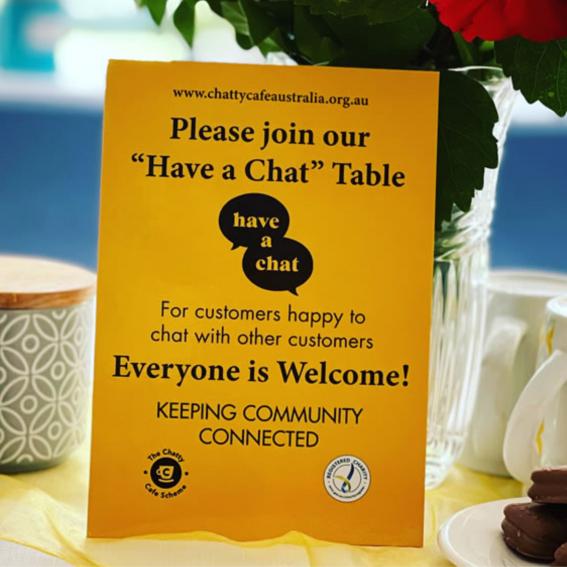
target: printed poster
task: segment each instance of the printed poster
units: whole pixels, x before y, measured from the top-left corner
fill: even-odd
[[[111,61],[105,103],[92,451],[88,534],[99,538],[163,532],[211,531],[238,540],[266,539],[295,530],[323,540],[374,545],[422,545],[429,335],[433,248],[438,96],[438,73],[367,69]]]

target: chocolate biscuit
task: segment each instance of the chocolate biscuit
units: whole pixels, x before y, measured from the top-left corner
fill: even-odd
[[[528,558],[543,561],[551,562],[554,558],[555,551],[567,540],[567,507],[550,506],[534,503],[526,503],[524,504],[509,504],[504,510],[505,519],[502,524],[504,535],[504,540],[508,547],[519,554]]]
[[[528,492],[528,496],[535,502],[550,504],[567,504],[567,467],[558,467],[556,468],[547,468],[534,471],[531,477],[533,483]]]
[[[555,553],[553,566],[567,566],[567,541],[557,549]]]

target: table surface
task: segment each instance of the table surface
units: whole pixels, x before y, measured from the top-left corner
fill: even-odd
[[[88,483],[88,448],[84,446],[63,463],[51,469],[15,475],[0,475],[0,541],[12,543],[0,543],[0,567],[40,566],[61,567],[67,564],[94,567],[230,567],[331,567],[402,567],[406,566],[433,567],[447,567],[451,564],[444,559],[436,543],[437,532],[441,525],[457,511],[477,503],[521,496],[521,486],[516,481],[481,474],[459,467],[454,467],[444,485],[426,494],[425,523],[425,544],[423,548],[363,547],[319,541],[298,532],[292,532],[270,540],[246,543],[237,543],[214,533],[200,532],[108,540],[86,539],[86,510]],[[15,542],[28,547],[19,547]]]
[[[45,554],[34,549],[10,542],[0,541],[0,566],[5,567],[69,567],[68,563],[56,557]]]

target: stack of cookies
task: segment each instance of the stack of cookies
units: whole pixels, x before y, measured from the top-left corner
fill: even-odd
[[[505,508],[502,526],[505,542],[509,548],[526,558],[540,562],[546,562],[556,566],[567,566],[567,467],[539,469],[532,474],[533,483],[527,494],[533,502],[509,505]]]

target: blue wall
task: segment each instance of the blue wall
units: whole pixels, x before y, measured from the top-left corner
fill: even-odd
[[[498,190],[492,242],[492,261],[495,266],[540,268],[567,272],[567,128],[539,129],[513,128],[510,133],[504,156]]]
[[[0,252],[45,255],[69,260],[91,267],[96,266],[96,250],[101,130],[101,115],[96,112],[10,107],[0,107]],[[536,130],[511,128],[501,173],[492,243],[494,266],[545,268],[567,272],[567,129]]]
[[[94,268],[96,260],[101,133],[101,115],[97,113],[15,108],[0,108],[0,251],[4,252],[43,255],[69,260]]]

